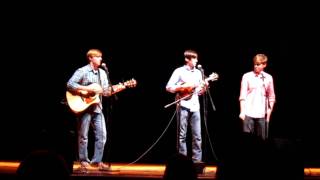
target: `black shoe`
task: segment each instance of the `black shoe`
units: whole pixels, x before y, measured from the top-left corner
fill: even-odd
[[[197,174],[203,174],[204,173],[206,164],[204,162],[200,161],[198,161],[194,162],[194,163],[196,170]]]

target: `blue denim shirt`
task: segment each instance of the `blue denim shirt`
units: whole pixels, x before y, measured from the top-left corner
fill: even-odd
[[[99,68],[99,72],[98,71],[94,71],[90,65],[90,64],[87,65],[82,67],[76,70],[74,74],[72,76],[67,83],[67,89],[71,91],[75,91],[79,86],[80,85],[85,85],[83,86],[89,85],[93,83],[97,83],[100,84],[103,90],[103,96],[107,96],[109,84],[106,72],[103,70]],[[100,103],[96,104],[92,104],[92,111],[100,113],[102,110],[102,103],[100,100]],[[99,80],[99,75],[100,73],[100,83]]]

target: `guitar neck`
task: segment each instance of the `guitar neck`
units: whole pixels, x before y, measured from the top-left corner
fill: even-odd
[[[109,89],[111,89],[111,95],[112,95],[121,91],[127,88],[127,87],[131,88],[129,87],[135,87],[137,83],[138,82],[134,79],[133,79],[126,81],[122,83],[118,83],[118,84],[111,86],[113,87]]]
[[[111,93],[111,95],[115,94],[125,89],[126,87],[126,86],[119,84],[115,84],[117,85],[113,85],[111,89],[110,87]]]

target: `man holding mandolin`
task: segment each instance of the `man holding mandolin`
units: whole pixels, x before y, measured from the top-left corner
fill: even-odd
[[[201,125],[201,119],[200,110],[199,95],[203,94],[207,90],[209,80],[216,80],[217,76],[216,74],[209,75],[209,78],[205,79],[201,70],[197,69],[196,66],[198,62],[198,54],[193,50],[186,50],[184,53],[184,58],[185,64],[182,66],[175,69],[172,74],[166,86],[166,90],[171,93],[175,93],[178,95],[176,97],[180,99],[177,105],[177,111],[178,109],[177,118],[178,123],[177,126],[177,152],[184,155],[188,155],[187,150],[187,131],[189,125],[191,127],[192,141],[192,158],[193,162],[198,163],[202,163],[202,148]]]

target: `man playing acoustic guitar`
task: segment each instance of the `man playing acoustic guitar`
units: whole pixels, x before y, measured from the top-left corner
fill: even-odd
[[[110,96],[111,94],[107,74],[104,70],[100,68],[102,59],[102,52],[97,49],[90,49],[87,53],[88,64],[76,70],[72,76],[67,83],[68,93],[83,96],[83,97],[97,95],[92,101],[96,101],[96,103],[93,103],[81,113],[78,113],[79,117],[78,121],[78,152],[80,164],[83,171],[86,171],[91,165],[97,167],[102,171],[108,170],[111,168],[102,162],[105,144],[107,139],[107,135],[105,118],[103,113],[102,108],[101,96]],[[95,138],[94,153],[91,161],[88,156],[88,133],[90,125],[92,125],[94,130]],[[124,86],[121,88],[125,88]]]

